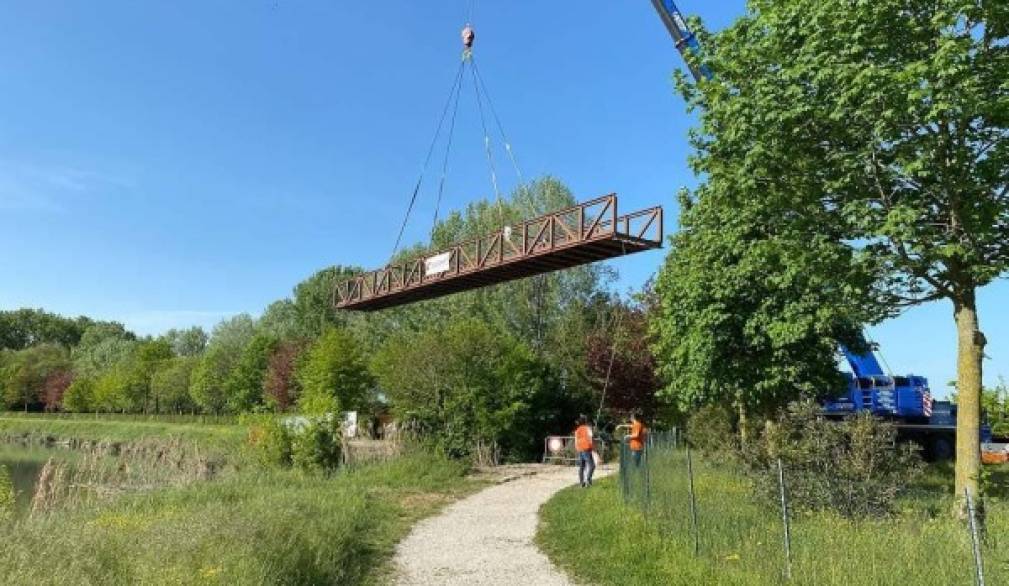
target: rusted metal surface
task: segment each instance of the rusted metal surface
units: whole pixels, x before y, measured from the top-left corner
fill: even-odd
[[[600,198],[501,229],[489,235],[457,244],[445,250],[360,275],[335,286],[333,296],[334,305],[340,309],[373,311],[437,297],[661,247],[663,236],[663,212],[661,206],[622,216],[618,215],[617,195],[611,194]],[[433,267],[442,272],[427,272]]]

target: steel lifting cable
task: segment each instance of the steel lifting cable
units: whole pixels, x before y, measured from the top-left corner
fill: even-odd
[[[447,174],[447,170],[449,158],[452,146],[460,98],[462,91],[462,78],[464,73],[462,69],[465,67],[465,60],[463,60],[455,88],[455,97],[449,127],[437,197],[433,219],[431,233],[432,240],[439,220],[440,206],[442,200]]]
[[[421,172],[414,189],[394,247],[390,259],[394,258],[399,249],[403,235],[414,206],[426,172],[445,121],[447,117],[449,108],[453,101],[453,98],[461,88],[462,80],[465,68],[465,61],[462,61],[455,76],[449,96],[444,107],[433,138],[427,152]]]
[[[524,185],[523,177],[515,156],[510,142],[495,108],[489,92],[480,72],[478,65],[475,59],[471,57],[472,67],[475,76],[478,81],[500,134],[506,151],[514,169],[520,185]]]
[[[485,150],[490,172],[491,180],[495,195],[498,205],[500,222],[504,227],[504,208],[498,184],[495,164],[494,163],[490,140],[489,132],[487,126],[479,84],[474,68],[470,68],[473,73],[473,82],[480,119],[484,135],[484,140]]]

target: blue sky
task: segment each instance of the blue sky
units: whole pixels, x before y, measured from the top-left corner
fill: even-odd
[[[458,61],[460,28],[467,16],[468,1],[313,2],[282,0],[145,3],[124,1],[40,3],[20,0],[6,4],[0,37],[0,308],[30,306],[120,320],[143,334],[191,324],[208,325],[237,312],[257,313],[319,267],[340,263],[374,267],[385,262]],[[581,199],[618,191],[623,210],[665,204],[670,230],[675,225],[675,189],[695,184],[687,165],[689,117],[672,87],[671,72],[682,64],[649,2],[551,2],[484,0],[475,7],[476,56],[526,177],[550,173],[566,182]],[[894,371],[926,374],[938,390],[955,372],[955,336],[948,302],[919,308],[870,331]],[[472,92],[466,92],[461,105],[444,207],[457,208],[474,198],[492,196]],[[1003,280],[980,294],[982,324],[990,339],[987,379],[1009,373],[1009,285]],[[639,287],[660,265],[664,253],[652,252],[611,262],[621,275],[620,288]],[[699,13],[714,30],[725,26],[743,12],[743,1],[685,2],[682,9]],[[434,190],[424,191],[407,238],[422,240],[430,222]],[[515,176],[499,163],[503,186],[514,186]]]

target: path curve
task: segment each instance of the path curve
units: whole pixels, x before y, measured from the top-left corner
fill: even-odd
[[[395,562],[397,571],[396,584],[403,586],[463,585],[503,585],[568,586],[573,583],[540,552],[533,541],[538,521],[538,509],[556,492],[577,482],[577,472],[571,467],[533,465],[522,467],[520,475],[488,488],[449,506],[437,516],[421,521],[397,548]],[[600,477],[607,472],[597,468],[596,476]]]

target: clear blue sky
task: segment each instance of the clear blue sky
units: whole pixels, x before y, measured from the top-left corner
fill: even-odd
[[[337,263],[373,267],[385,262],[459,57],[459,31],[467,13],[468,1],[315,2],[286,0],[191,2],[72,1],[49,3],[18,0],[6,4],[0,39],[0,308],[27,306],[120,320],[143,334],[193,324],[208,326],[237,311],[256,314],[318,268]],[[688,117],[672,86],[670,73],[682,63],[647,0],[566,2],[483,0],[476,7],[477,58],[526,176],[554,174],[584,199],[616,190],[626,211],[662,203],[674,228],[676,188],[695,183],[686,165]],[[916,309],[871,331],[895,371],[926,374],[938,390],[956,371],[951,307],[941,303]],[[461,106],[446,201],[450,209],[491,193],[472,93],[465,93]],[[1009,373],[1009,286],[1004,280],[981,293],[981,320],[991,341],[986,379]],[[620,288],[638,287],[660,266],[662,251],[611,262],[621,273]],[[716,2],[682,1],[685,11],[698,11],[712,29],[722,28],[743,12],[743,0]],[[426,191],[407,236],[419,241],[427,230],[434,192]],[[514,186],[514,176],[500,164],[504,186]]]

